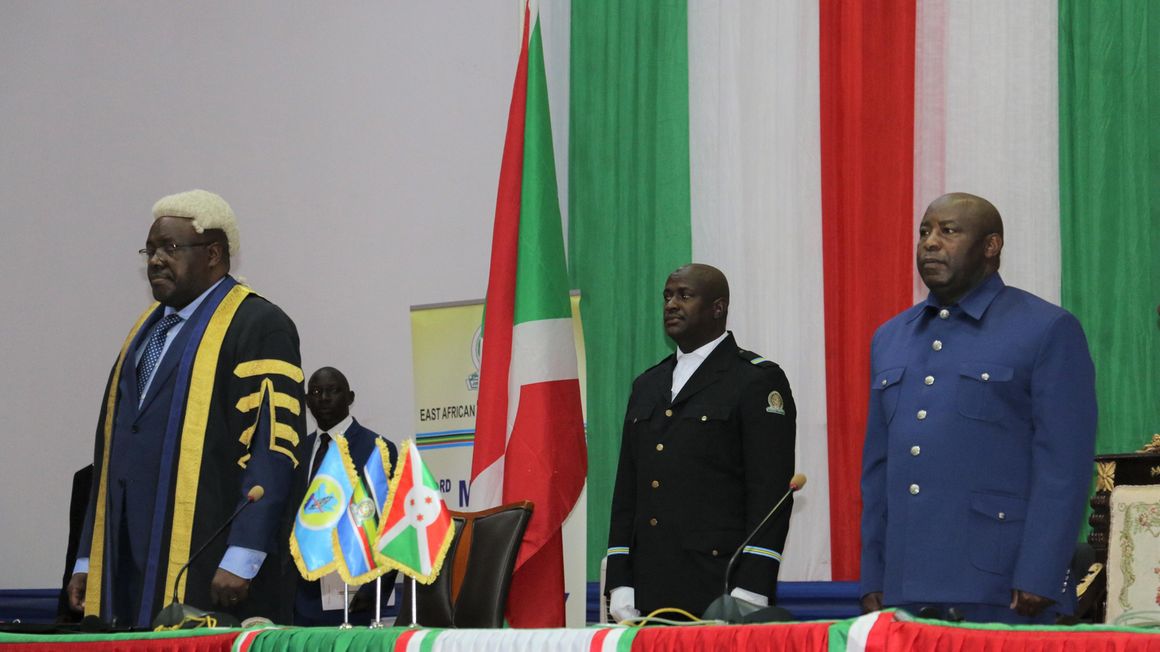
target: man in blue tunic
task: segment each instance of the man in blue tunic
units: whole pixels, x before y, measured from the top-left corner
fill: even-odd
[[[916,257],[919,274],[930,291],[928,298],[880,326],[872,341],[870,401],[862,470],[862,606],[866,612],[893,605],[917,612],[927,606],[945,614],[957,612],[967,620],[1020,623],[1047,622],[1073,611],[1076,579],[1069,571],[1078,536],[1091,474],[1096,425],[1094,370],[1083,331],[1074,315],[1027,292],[1005,285],[998,273],[1004,230],[998,210],[984,198],[955,192],[934,200],[921,221]]]

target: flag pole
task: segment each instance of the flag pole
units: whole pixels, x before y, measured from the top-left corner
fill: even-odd
[[[370,626],[371,629],[377,629],[385,627],[381,617],[381,576],[375,579],[376,584],[375,593],[375,617]]]
[[[417,616],[417,585],[416,580],[412,577],[410,578],[411,584],[412,610],[411,627],[419,627]]]
[[[344,582],[344,589],[343,593],[344,597],[343,603],[344,621],[339,627],[341,629],[350,629],[353,627],[349,621],[349,585]]]

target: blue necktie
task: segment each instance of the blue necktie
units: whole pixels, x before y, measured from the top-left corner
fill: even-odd
[[[143,397],[148,382],[161,356],[168,331],[182,320],[180,316],[175,313],[165,316],[154,325],[148,337],[147,345],[137,368],[137,380],[138,396]]]

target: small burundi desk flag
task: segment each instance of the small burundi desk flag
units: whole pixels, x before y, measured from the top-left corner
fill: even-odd
[[[438,484],[423,463],[413,439],[403,442],[403,448],[391,482],[377,542],[375,546],[375,557],[380,565],[395,568],[419,582],[429,585],[437,577],[454,534],[454,528],[450,514],[443,502]]]

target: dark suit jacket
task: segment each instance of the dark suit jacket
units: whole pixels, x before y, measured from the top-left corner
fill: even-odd
[[[612,508],[606,585],[611,589],[623,586],[635,587],[636,606],[644,613],[660,607],[680,607],[698,616],[722,591],[727,562],[749,531],[755,527],[786,490],[794,469],[796,410],[787,379],[778,365],[738,348],[731,333],[709,355],[674,399],[670,401],[675,354],[645,372],[635,380],[625,419]],[[781,552],[788,532],[791,505],[787,504],[740,557],[730,584],[774,599]]]
[[[319,581],[308,581],[301,578],[294,564],[290,561],[287,568],[291,586],[295,586],[294,613],[295,624],[314,625],[335,625],[342,624],[342,610],[322,611]],[[360,474],[375,447],[375,440],[380,438],[378,434],[364,427],[352,418],[352,424],[344,434],[355,468]],[[296,506],[302,502],[311,479],[309,459],[305,459],[298,467],[294,481],[293,502]],[[394,585],[397,572],[393,570],[382,577],[383,595],[388,596]],[[398,459],[398,449],[389,439],[381,438],[387,446],[390,466],[393,471]],[[304,458],[308,458],[317,438],[317,432],[311,432],[304,444]],[[374,614],[364,612],[351,615],[351,622],[358,624],[367,624]],[[373,582],[360,587],[359,592],[373,600]],[[285,532],[287,540],[293,524],[292,520]]]

